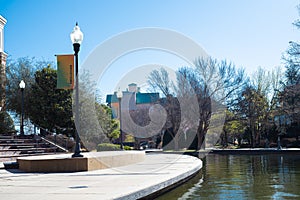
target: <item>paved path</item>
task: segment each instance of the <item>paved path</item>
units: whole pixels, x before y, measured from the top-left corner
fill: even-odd
[[[52,200],[66,200],[70,199],[74,200],[113,199],[135,199],[143,197],[160,190],[177,182],[197,172],[202,166],[202,162],[197,158],[191,156],[162,154],[147,154],[144,161],[136,164],[121,167],[87,172],[69,173],[53,173],[49,174],[35,173],[22,173],[18,171],[12,171],[0,170],[0,195],[3,200]]]

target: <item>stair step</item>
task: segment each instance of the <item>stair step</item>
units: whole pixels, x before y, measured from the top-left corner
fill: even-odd
[[[0,143],[0,147],[7,146],[28,146],[43,145],[49,145],[49,143],[39,142],[41,143],[8,143],[6,144]]]
[[[49,147],[45,148],[39,147],[40,148],[31,147],[30,148],[26,148],[16,149],[15,148],[13,149],[9,148],[11,149],[0,149],[0,152],[4,152],[19,151],[23,151],[21,152],[25,151],[38,150],[47,150],[51,151],[50,150],[52,151],[57,149],[57,147]]]
[[[29,150],[31,151],[26,151],[23,153],[22,151],[21,154],[34,154],[45,153],[45,151],[43,150]]]
[[[0,143],[15,143],[24,142],[22,143],[29,142],[34,142],[33,139],[0,139]]]
[[[10,160],[19,157],[29,156],[44,155],[48,155],[60,153],[63,151],[61,147],[56,145],[52,142],[47,140],[40,137],[14,136],[16,137],[0,137],[0,158],[5,159],[3,160],[8,159]]]
[[[21,152],[19,151],[13,151],[15,152],[10,152],[2,153],[4,152],[0,153],[0,158],[4,157],[7,158],[20,155]]]
[[[0,139],[12,139],[14,137],[10,136],[2,136],[4,135],[0,136]]]

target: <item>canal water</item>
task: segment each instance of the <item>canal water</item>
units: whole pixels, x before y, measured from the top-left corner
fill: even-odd
[[[157,198],[157,200],[171,200],[176,199],[180,200],[223,199],[239,199],[237,200],[248,199],[300,199],[300,155],[294,155],[290,154],[284,155],[214,155],[212,154],[207,156],[203,160],[203,168],[196,176],[184,184],[173,190]]]

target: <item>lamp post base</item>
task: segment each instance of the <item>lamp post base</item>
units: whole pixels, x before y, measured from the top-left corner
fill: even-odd
[[[84,157],[81,153],[80,155],[81,151],[80,144],[78,137],[79,138],[77,131],[76,132],[76,141],[74,153],[72,156],[72,158],[79,157]]]
[[[84,157],[82,154],[78,153],[74,153],[72,156],[72,158],[80,157]]]

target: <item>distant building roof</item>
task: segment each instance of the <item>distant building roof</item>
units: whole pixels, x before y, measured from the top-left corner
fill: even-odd
[[[118,100],[114,101],[114,98],[117,98],[116,95],[115,95],[110,94],[106,96],[106,103],[110,103],[117,102],[117,101]]]
[[[136,96],[136,104],[140,104],[153,103],[158,101],[159,99],[159,93],[137,93]]]
[[[159,93],[136,93],[136,104],[144,104],[157,102],[159,99]],[[110,104],[112,103],[116,103],[118,102],[118,98],[117,98],[116,94],[110,94],[106,96],[106,103]],[[132,95],[134,93],[128,92],[123,92],[123,95],[130,94]]]

